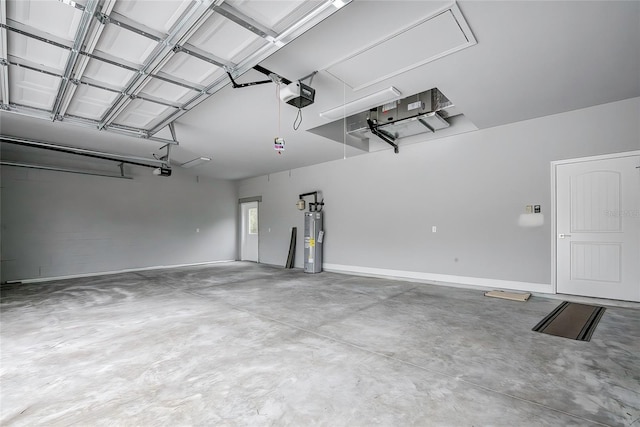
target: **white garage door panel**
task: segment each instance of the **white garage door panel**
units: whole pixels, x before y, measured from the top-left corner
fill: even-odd
[[[127,84],[135,75],[135,73],[124,68],[109,64],[105,62],[97,61],[90,61],[83,74],[83,76],[106,84],[108,86],[114,86],[118,88],[123,89]]]
[[[187,88],[157,79],[152,79],[149,83],[145,85],[141,93],[142,95],[147,94],[153,97],[162,99],[171,102],[186,102],[186,100],[191,98],[198,93]]]
[[[149,129],[162,120],[176,109],[173,108],[139,99],[134,99],[118,117],[115,122],[117,124],[130,127],[145,129]]]
[[[42,109],[50,110],[53,105],[61,79],[53,76],[14,66],[9,67],[10,97],[10,102],[21,105]]]
[[[26,59],[34,64],[43,66],[45,68],[52,69],[62,73],[65,67],[69,55],[69,51],[38,40],[20,35],[14,35],[8,39],[8,51],[9,55],[22,59]]]
[[[116,1],[113,11],[118,13],[128,18],[145,26],[160,32],[168,33],[177,22],[187,9],[194,2],[189,0],[146,0],[142,1]],[[153,13],[148,12],[152,9]]]
[[[294,21],[300,18],[299,14],[295,13],[296,9],[307,6],[306,9],[309,9],[310,3],[304,3],[294,0],[282,1],[284,0],[227,0],[226,2],[247,16],[264,25],[270,28],[277,29],[278,24],[290,18]]]
[[[97,50],[139,65],[142,65],[152,52],[158,43],[146,37],[113,25],[107,25],[102,34],[99,42],[96,47]]]
[[[237,60],[240,55],[244,55],[248,50],[256,50],[261,46],[266,44],[266,41],[255,34],[237,24],[218,15],[214,15],[189,39],[189,43],[214,55],[227,61],[232,61]],[[224,39],[224,43],[220,42]]]
[[[205,86],[210,84],[217,78],[225,74],[224,70],[210,63],[178,51],[161,70],[167,74],[178,78]]]
[[[7,2],[7,18],[17,21],[34,28],[67,40],[73,40],[75,36],[82,14],[80,10],[70,7],[59,1],[27,0],[11,0]]]
[[[85,85],[80,85],[76,90],[75,95],[67,111],[68,114],[72,115],[96,120],[100,120],[107,111],[110,106],[116,99],[120,95],[117,93],[103,90]]]

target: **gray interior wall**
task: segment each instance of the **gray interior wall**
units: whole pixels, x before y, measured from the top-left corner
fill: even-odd
[[[186,264],[235,259],[236,249],[237,205],[237,189],[233,182],[207,179],[187,175],[176,169],[170,178],[152,176],[150,169],[136,167],[130,168],[135,177],[131,180],[109,178],[9,167],[2,167],[2,281],[52,277],[150,267]]]
[[[303,267],[303,214],[295,208],[298,194],[321,189],[325,198],[325,263],[342,265],[546,284],[551,283],[551,194],[550,161],[640,149],[640,97],[628,100],[430,141],[400,148],[399,155],[389,150],[245,180],[239,183],[239,197],[262,196],[260,208],[260,261],[268,264],[285,265],[291,227],[298,226],[296,266]],[[520,228],[516,221],[528,204],[540,204],[546,223],[539,228]],[[432,234],[431,227],[437,225],[437,232]]]

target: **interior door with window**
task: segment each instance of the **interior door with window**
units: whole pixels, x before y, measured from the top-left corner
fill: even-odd
[[[258,201],[243,203],[241,205],[241,260],[258,262],[258,209]]]
[[[556,165],[556,208],[557,292],[561,293],[640,302],[640,155],[629,155],[621,157]]]

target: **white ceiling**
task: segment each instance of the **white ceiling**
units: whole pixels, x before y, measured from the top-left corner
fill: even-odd
[[[275,83],[235,89],[228,84],[174,122],[179,143],[171,154],[176,164],[201,156],[213,158],[210,163],[192,169],[193,173],[226,179],[241,179],[365,153],[306,131],[328,123],[318,113],[393,85],[407,96],[436,87],[444,93],[476,128],[480,129],[615,101],[640,96],[640,1],[461,1],[457,4],[478,43],[449,55],[355,91],[326,70],[343,60],[436,13],[451,2],[355,0],[277,51],[259,64],[292,81],[318,70],[311,86],[316,90],[315,104],[302,109],[303,123],[298,131],[292,129],[297,110],[277,99]],[[127,137],[57,121],[43,120],[3,111],[0,116],[1,134],[147,157],[160,146],[149,140]],[[230,61],[257,41],[252,33],[238,42],[238,34],[248,30],[215,16],[222,24],[204,27],[193,35],[189,44]],[[116,0],[114,11],[157,32],[168,32],[180,11],[164,6],[152,17],[148,17],[151,4],[168,2]],[[167,76],[208,85],[224,70],[179,52],[162,69]],[[15,90],[21,90],[19,84],[37,86],[37,90],[24,89],[32,103],[51,104],[58,82],[54,77],[13,66],[8,79],[17,81]],[[247,16],[281,31],[292,2],[257,1],[231,2]],[[146,128],[159,122],[168,114],[162,105],[137,98],[119,114],[116,124]],[[99,118],[115,94],[89,86],[79,86],[68,110],[87,118]],[[122,39],[103,30],[95,49],[138,64],[150,48],[132,36]],[[54,46],[20,45],[9,38],[9,54],[29,49],[42,65],[55,70],[65,66]],[[156,79],[140,91],[145,97],[179,103],[189,97],[182,87]],[[121,85],[130,78],[119,67],[89,63],[83,77],[101,80],[104,85]],[[362,75],[372,74],[370,68],[391,69],[385,55],[371,55],[364,63],[360,63]],[[77,19],[70,15],[60,22],[47,22],[52,28],[42,29],[58,37],[68,37],[68,27]],[[406,43],[407,52],[428,52],[437,39],[417,39]],[[265,79],[264,75],[251,70],[237,79],[238,83]],[[286,149],[281,155],[272,148],[275,136],[285,137]],[[27,79],[13,75],[20,72],[36,74]],[[171,138],[165,128],[155,136]],[[358,76],[358,70],[349,69],[350,76]]]

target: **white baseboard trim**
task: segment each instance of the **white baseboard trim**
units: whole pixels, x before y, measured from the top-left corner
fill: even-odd
[[[6,282],[7,284],[16,283],[20,283],[24,284],[46,282],[50,281],[71,279],[101,276],[135,272],[155,270],[177,268],[183,267],[200,266],[222,263],[234,262],[236,260],[222,260],[218,261],[213,261],[197,263],[180,264],[145,267],[110,271],[87,273],[59,276],[26,279],[20,280],[10,280]]]
[[[554,294],[552,284],[547,284],[482,278],[418,272],[413,271],[395,270],[375,268],[334,264],[323,264],[323,270],[330,272],[343,273],[373,277],[398,279],[410,281],[450,286],[470,288],[479,288],[487,290],[511,290],[532,292],[546,294]]]

